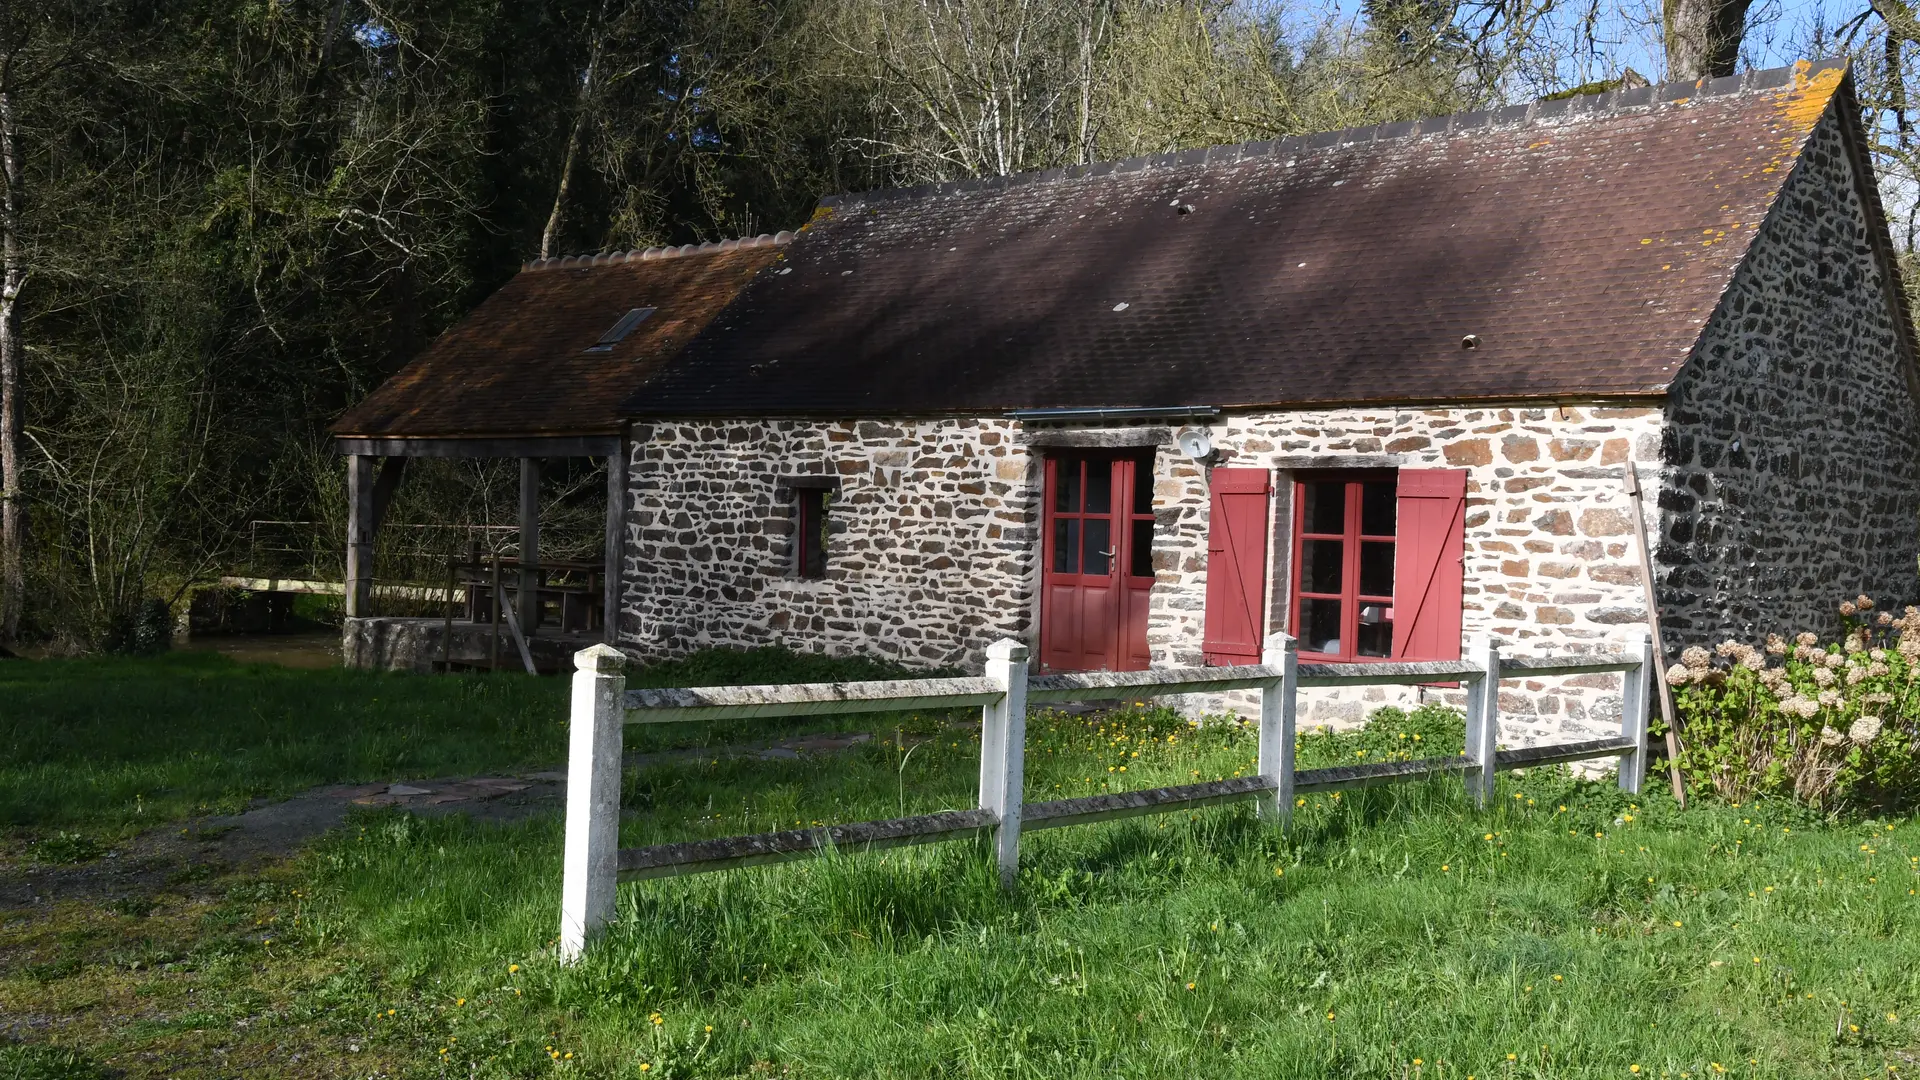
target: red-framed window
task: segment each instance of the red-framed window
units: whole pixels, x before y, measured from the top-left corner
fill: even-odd
[[[1394,610],[1397,533],[1397,475],[1392,472],[1304,476],[1296,481],[1291,621],[1303,655],[1343,661],[1392,658],[1394,654]]]
[[[796,508],[795,575],[802,578],[818,579],[826,577],[829,528],[829,511],[834,493],[830,487],[795,487]]]

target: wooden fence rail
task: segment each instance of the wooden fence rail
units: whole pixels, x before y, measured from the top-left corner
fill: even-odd
[[[681,875],[810,858],[834,849],[862,851],[983,836],[992,837],[1003,884],[1015,881],[1021,832],[1253,799],[1263,817],[1285,828],[1298,795],[1460,773],[1478,806],[1487,804],[1497,771],[1608,757],[1620,758],[1619,785],[1637,794],[1646,770],[1647,702],[1653,656],[1650,638],[1634,654],[1539,658],[1504,658],[1496,641],[1479,642],[1472,661],[1324,664],[1298,662],[1295,639],[1279,633],[1269,638],[1261,665],[1029,676],[1027,646],[1007,639],[991,645],[983,677],[809,684],[625,690],[624,655],[602,644],[575,654],[560,945],[564,957],[575,958],[612,917],[618,881]],[[969,707],[983,710],[978,807],[899,818],[621,850],[617,847],[623,724]],[[1260,690],[1257,774],[1218,781],[1033,803],[1022,802],[1026,714],[1032,704],[1246,690]],[[1466,751],[1463,755],[1297,771],[1294,767],[1298,692],[1301,687],[1438,683],[1464,683],[1467,696]],[[1623,673],[1621,731],[1614,737],[1512,750],[1497,749],[1500,680],[1599,672]]]

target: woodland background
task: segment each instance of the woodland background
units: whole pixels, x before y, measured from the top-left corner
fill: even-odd
[[[142,615],[246,558],[252,520],[316,521],[329,542],[344,535],[342,465],[325,444],[325,425],[532,257],[716,239],[798,226],[822,193],[1016,171],[1417,117],[1618,85],[1618,80],[1724,74],[1764,58],[1853,56],[1899,244],[1912,248],[1920,171],[1907,97],[1919,78],[1920,23],[1901,0],[1861,0],[1856,10],[1792,9],[1770,0],[1506,0],[1372,0],[1357,8],[1188,0],[0,0],[0,645],[36,640],[74,649],[126,647]],[[512,522],[513,463],[422,462],[401,491],[391,522]],[[598,506],[586,507],[583,537],[596,536]],[[566,504],[570,477],[559,476],[553,500]]]

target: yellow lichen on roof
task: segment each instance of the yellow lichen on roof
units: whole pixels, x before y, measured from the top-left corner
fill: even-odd
[[[1780,103],[1783,117],[1796,131],[1810,129],[1820,118],[1844,77],[1846,68],[1839,66],[1829,67],[1809,76],[1812,65],[1803,59],[1795,65],[1792,87],[1781,96]]]

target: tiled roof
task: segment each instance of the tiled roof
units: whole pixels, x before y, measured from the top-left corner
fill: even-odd
[[[1792,68],[1525,105],[1488,112],[1010,177],[827,199],[775,269],[763,274],[626,406],[629,415],[954,413],[1028,408],[1289,405],[1631,395],[1662,391],[1686,358],[1813,128],[1837,94],[1852,108],[1843,66],[1799,64]]]
[[[336,436],[440,438],[599,434],[619,430],[619,405],[667,359],[686,344],[759,271],[775,259],[791,233],[713,244],[544,260],[531,263],[374,392],[339,419],[331,429]],[[627,311],[649,307],[657,309],[607,352],[586,353]]]

